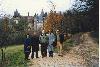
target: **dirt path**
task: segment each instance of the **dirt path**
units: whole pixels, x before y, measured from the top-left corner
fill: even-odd
[[[30,67],[86,67],[84,64],[84,63],[80,56],[71,54],[67,54],[62,57],[59,56],[55,53],[54,52],[54,57],[53,58],[49,57],[42,58],[39,50],[39,57],[40,58],[36,59],[37,58],[31,59]]]

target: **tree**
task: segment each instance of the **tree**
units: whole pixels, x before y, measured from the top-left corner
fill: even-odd
[[[78,13],[81,13],[81,15],[83,15],[83,19],[86,21],[84,23],[82,22],[81,25],[85,28],[85,31],[87,29],[87,31],[98,31],[99,28],[99,25],[98,25],[99,24],[99,0],[76,0],[76,2],[80,2],[80,3],[77,3],[75,5],[73,5],[74,7],[72,8],[77,11]],[[84,25],[83,25],[84,24]],[[85,27],[84,26],[85,26]]]
[[[14,26],[17,32],[18,31],[24,31],[26,29],[28,24],[26,19],[22,17],[21,17],[19,21],[18,20],[18,24],[14,24]]]
[[[8,43],[7,44],[8,40],[9,31],[8,22],[9,22],[7,17],[4,17],[3,21],[1,23],[2,25],[1,26],[0,33],[1,31],[0,36],[0,47],[2,54],[1,53],[2,57],[2,62],[3,60],[2,64],[4,64],[5,56],[5,52],[3,51],[5,50],[7,45]],[[4,49],[4,48],[5,48],[5,49]]]
[[[63,15],[59,13],[53,12],[51,11],[48,15],[46,19],[46,22],[44,24],[44,28],[47,33],[49,30],[53,30],[54,33],[57,29],[61,30],[61,23],[63,19]]]
[[[76,0],[76,2],[73,6],[72,9],[67,11],[63,13],[64,15],[64,30],[67,32],[73,33],[77,32],[75,33],[80,32],[86,32],[91,31],[89,32],[94,31],[98,31],[99,27],[98,23],[99,25],[99,14],[98,10],[99,12],[98,8],[99,10],[98,6],[99,8],[98,0]]]

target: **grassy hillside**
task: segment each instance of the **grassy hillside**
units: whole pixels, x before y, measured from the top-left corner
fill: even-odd
[[[25,61],[24,58],[24,54],[23,45],[17,45],[19,46],[13,45],[15,46],[10,46],[5,49],[5,60],[3,61],[1,61],[1,49],[0,52],[0,64],[1,66],[0,67],[27,67],[28,66],[27,63],[29,61]]]

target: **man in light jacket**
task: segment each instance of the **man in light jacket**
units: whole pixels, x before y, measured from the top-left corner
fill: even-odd
[[[53,50],[54,52],[53,48],[54,50],[53,43],[55,41],[55,37],[53,33],[49,30],[49,35],[48,33],[49,41],[48,47],[49,57],[53,57]]]

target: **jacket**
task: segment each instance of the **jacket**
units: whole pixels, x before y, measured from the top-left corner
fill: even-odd
[[[63,43],[64,41],[64,34],[62,33],[60,34],[59,35],[59,39],[60,43]],[[57,42],[57,35],[54,37],[56,37],[55,41]]]
[[[45,34],[41,34],[39,38],[40,43],[48,43],[48,36]]]
[[[30,38],[26,38],[24,42],[24,52],[31,52],[31,39]]]
[[[32,37],[31,38],[31,45],[34,45],[39,44],[39,37],[38,36],[34,36]]]

